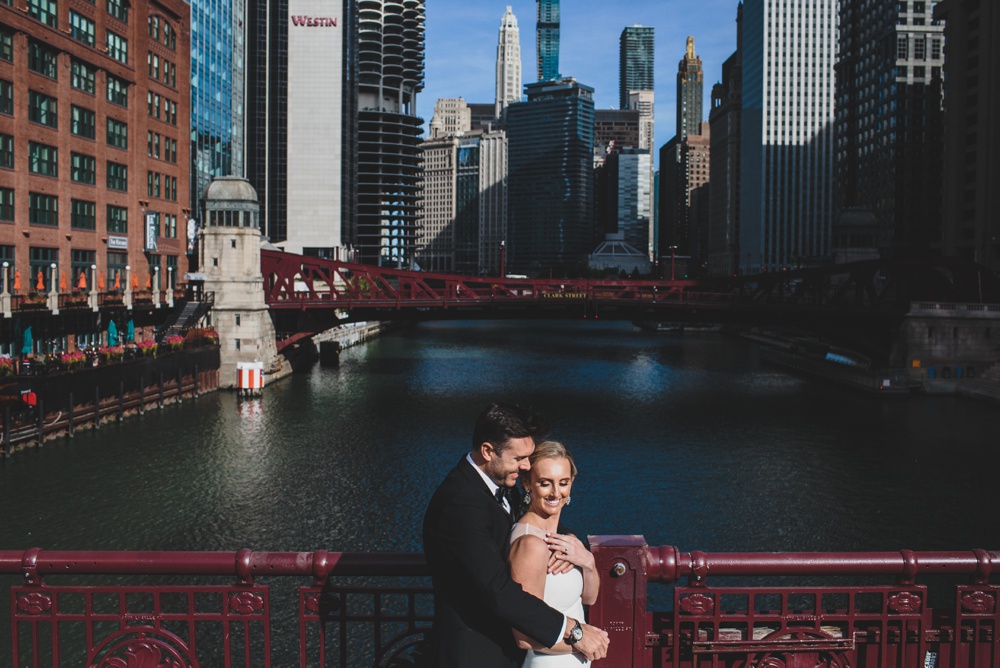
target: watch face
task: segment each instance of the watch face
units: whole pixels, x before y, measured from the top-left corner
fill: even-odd
[[[578,623],[571,631],[571,637],[574,642],[581,640],[583,636],[583,630]]]

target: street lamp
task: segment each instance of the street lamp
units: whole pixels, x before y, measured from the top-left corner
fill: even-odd
[[[505,240],[500,241],[500,277],[503,278],[505,277]]]
[[[677,246],[672,244],[669,248],[671,252],[671,281],[675,281],[675,261]]]

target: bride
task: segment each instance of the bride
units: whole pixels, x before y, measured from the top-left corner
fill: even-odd
[[[570,453],[563,444],[553,441],[544,441],[537,445],[530,459],[532,468],[522,476],[528,510],[512,529],[509,559],[512,579],[520,583],[525,591],[536,596],[574,620],[584,621],[584,604],[591,605],[596,601],[599,585],[593,556],[578,538],[570,534],[557,534],[562,508],[570,503],[570,492],[577,470]],[[514,629],[518,647],[528,650],[522,668],[543,667],[572,667],[587,666],[591,663],[563,640],[549,649]]]

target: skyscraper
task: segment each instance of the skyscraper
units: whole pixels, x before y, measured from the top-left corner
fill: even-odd
[[[971,0],[964,2],[946,0],[938,5],[934,17],[946,21],[945,34],[948,44],[945,78],[946,104],[945,116],[944,191],[944,223],[942,244],[945,252],[976,261],[995,271],[1000,271],[1000,179],[1000,163],[996,146],[1000,131],[1000,93],[996,83],[1000,78],[1000,7],[995,0]]]
[[[538,82],[559,80],[561,77],[559,71],[560,12],[559,0],[537,0],[536,43]]]
[[[824,259],[829,250],[832,211],[834,94],[834,68],[837,49],[837,20],[838,0],[818,0],[808,3],[781,3],[770,0],[746,0],[743,6],[743,62],[740,205],[740,265],[745,272],[771,271]]]
[[[425,8],[423,0],[407,0],[401,3],[390,0],[370,0],[359,6],[358,153],[358,184],[357,223],[348,235],[363,262],[402,266],[410,264],[415,241],[420,172],[420,143],[422,120],[416,116],[416,96],[423,88]]]
[[[347,256],[341,250],[352,241],[349,234],[355,218],[355,176],[357,168],[357,94],[356,73],[357,33],[356,12],[353,0],[343,0],[334,8],[321,0],[251,0],[246,7],[246,27],[248,46],[246,131],[248,139],[246,175],[260,198],[262,230],[271,242],[289,251],[325,257]]]
[[[654,28],[640,25],[634,25],[624,28],[620,36],[620,87],[619,96],[621,109],[629,109],[629,92],[634,91],[645,90],[650,91],[654,90]]]
[[[711,108],[709,118],[711,132],[710,153],[710,206],[706,248],[706,274],[712,276],[727,276],[737,273],[739,254],[739,203],[742,82],[742,4],[737,11],[737,49],[724,63],[722,69],[722,81],[713,87]]]
[[[894,0],[840,0],[840,36],[836,83],[836,160],[835,211],[837,215],[850,208],[862,208],[874,214],[879,232],[878,246],[892,247],[894,253],[925,249],[940,242],[942,133],[943,129],[941,74],[944,61],[944,25],[932,19],[931,2],[898,3]]]
[[[677,77],[677,102],[676,137],[680,140],[689,135],[698,134],[700,130],[700,124],[702,120],[703,74],[701,58],[695,54],[694,39],[691,35],[687,39],[685,56],[679,63]]]
[[[510,104],[520,102],[522,85],[519,31],[516,17],[513,13],[511,7],[507,6],[505,14],[502,18],[498,38],[496,70],[496,95],[495,118],[500,118],[503,110]]]
[[[577,270],[586,263],[586,259],[593,247],[593,149],[594,115],[593,89],[569,78],[526,85],[528,101],[508,107],[507,126],[509,152],[507,266],[521,273],[548,275],[549,271]]]
[[[244,165],[243,145],[244,129],[244,112],[243,103],[246,48],[244,36],[244,3],[240,0],[191,0],[191,132],[192,152],[191,187],[192,209],[198,210],[198,203],[213,176],[243,175]]]

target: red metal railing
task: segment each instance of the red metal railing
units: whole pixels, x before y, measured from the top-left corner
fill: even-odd
[[[12,666],[83,665],[96,667],[293,665],[295,655],[300,665],[423,665],[433,608],[423,556],[415,553],[251,552],[98,552],[34,550],[0,552],[0,574],[18,574],[22,581],[10,587]],[[640,536],[591,537],[591,544],[602,579],[601,595],[590,611],[590,622],[608,630],[612,639],[609,656],[600,666],[670,666],[681,668],[875,667],[994,668],[1000,665],[1000,586],[988,583],[1000,553],[980,550],[951,552],[807,553],[683,553],[672,547],[648,547]],[[853,586],[739,587],[710,586],[707,579],[726,576],[755,577],[785,576],[889,576],[891,584]],[[942,610],[931,609],[928,586],[915,579],[933,575],[965,576],[969,582],[954,587],[953,604]],[[674,585],[672,612],[647,611],[647,586],[651,584]],[[289,592],[259,581],[288,576],[308,580],[297,588],[294,616]],[[55,579],[77,580],[112,575],[118,582],[97,585],[55,584]],[[183,576],[186,584],[162,583]],[[206,582],[219,577],[231,579],[229,583]],[[145,583],[153,575],[162,582]]]

